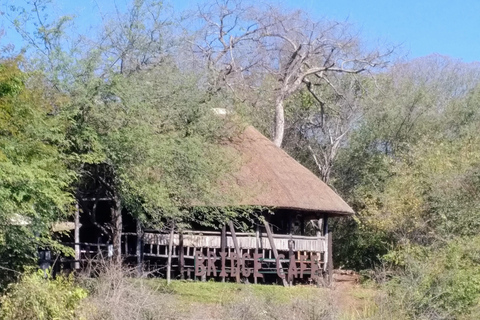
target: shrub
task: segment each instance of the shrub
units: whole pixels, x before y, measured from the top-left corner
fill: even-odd
[[[443,246],[434,246],[429,249],[416,247],[402,250],[403,254],[396,255],[395,259],[403,264],[402,271],[386,285],[390,298],[388,303],[395,304],[397,309],[405,311],[410,318],[421,319],[445,319],[472,318],[475,307],[478,307],[480,300],[480,237],[454,240]]]
[[[87,296],[87,292],[75,284],[72,277],[67,277],[59,276],[54,279],[45,277],[44,271],[40,271],[33,273],[28,273],[21,277],[20,281],[15,283],[10,284],[5,295],[1,297],[0,318],[6,320],[13,319],[17,320],[46,319],[75,319],[75,310],[80,301]]]

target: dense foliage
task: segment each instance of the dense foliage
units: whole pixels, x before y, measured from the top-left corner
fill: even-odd
[[[0,63],[0,245],[2,283],[14,276],[26,265],[35,262],[36,256],[35,245],[41,246],[49,242],[49,232],[54,222],[64,219],[69,215],[73,198],[70,187],[75,178],[75,172],[69,169],[69,160],[62,151],[66,144],[65,135],[66,122],[64,118],[55,115],[55,104],[61,103],[62,97],[47,96],[47,91],[29,82],[42,81],[42,77],[19,71],[19,60],[8,60]]]
[[[12,7],[7,16],[27,44],[22,57],[12,54],[0,61],[0,275],[2,284],[12,281],[34,262],[38,247],[55,247],[51,239],[52,224],[68,218],[81,197],[103,197],[111,199],[112,214],[109,234],[118,257],[122,214],[124,209],[149,226],[181,226],[200,217],[205,225],[215,226],[226,218],[249,219],[234,208],[223,211],[208,209],[208,204],[222,201],[217,182],[228,183],[228,173],[238,164],[235,156],[222,148],[223,141],[237,134],[238,123],[251,122],[342,195],[357,213],[354,217],[333,221],[335,263],[341,267],[384,273],[385,289],[405,318],[450,319],[478,312],[480,285],[478,265],[478,230],[480,223],[480,66],[476,63],[468,64],[438,55],[387,64],[388,48],[365,50],[348,25],[330,21],[316,23],[303,12],[283,12],[268,5],[256,5],[247,1],[216,1],[200,6],[179,26],[161,2],[137,0],[91,34],[74,38],[74,16],[52,17],[51,2],[37,0],[28,8]],[[22,278],[22,286],[34,285],[43,281],[32,276]],[[213,108],[229,109],[225,117],[214,116]],[[4,309],[17,303],[7,296]],[[12,286],[9,295],[23,288]],[[200,204],[194,211],[184,209]]]
[[[87,291],[74,283],[73,276],[67,278],[59,276],[54,279],[47,279],[42,271],[24,274],[18,283],[11,284],[6,293],[1,299],[0,316],[3,319],[16,319],[20,320],[35,319],[43,320],[52,319],[76,319],[75,314],[75,309],[82,299],[87,296]]]

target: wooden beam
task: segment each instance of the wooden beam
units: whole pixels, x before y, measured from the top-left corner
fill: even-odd
[[[124,245],[125,257],[128,257],[129,252],[128,251],[128,235],[126,234],[124,234]]]
[[[322,226],[322,230],[323,236],[326,236],[328,231],[328,216],[327,214],[323,214],[323,223],[321,224]]]
[[[172,258],[173,239],[174,235],[175,225],[176,224],[172,223],[170,234],[168,249],[167,268],[167,272],[166,276],[167,280],[167,285],[169,285],[171,281],[171,268],[172,262],[171,264]]]
[[[301,235],[305,235],[305,221],[303,216],[301,216],[300,219],[300,229]]]
[[[75,226],[74,231],[74,242],[75,258],[74,269],[76,270],[80,269],[80,219],[80,215],[78,202],[76,202],[75,205],[75,215],[74,222]]]
[[[136,249],[137,269],[137,276],[142,278],[143,274],[143,229],[141,221],[138,219],[136,219]]]
[[[292,234],[293,230],[293,219],[291,214],[289,215],[288,216],[288,223],[287,232],[288,234]]]
[[[326,246],[325,239],[323,236],[323,218],[319,218],[317,221],[318,225],[318,229],[316,233],[318,239],[318,243],[320,250],[317,254],[318,259],[320,259],[321,255],[321,249],[325,250]],[[321,275],[323,272],[325,270],[321,270],[320,265],[319,263],[318,271],[316,272],[322,272]],[[315,276],[312,272],[311,277],[313,279],[315,279]],[[311,258],[312,260],[314,259],[312,258]]]
[[[221,252],[224,253],[226,249],[227,243],[226,230],[226,226],[225,223],[222,227],[221,232]],[[222,282],[225,282],[225,277],[222,277]]]
[[[323,261],[324,259],[323,269],[325,277],[327,276],[326,273],[328,269],[327,267],[328,259],[328,250],[329,252],[328,243],[328,237],[327,233],[328,227],[328,218],[327,214],[323,214],[322,223],[322,233],[325,238],[324,246],[324,254]],[[326,279],[327,281],[329,280],[327,279]]]
[[[102,197],[100,198],[92,197],[90,198],[82,198],[81,200],[86,202],[91,201],[89,202],[94,201],[112,201],[115,199],[111,197]]]
[[[295,257],[294,248],[294,243],[291,233],[290,236],[290,240],[288,241],[289,255],[289,261],[292,261],[292,256]],[[289,277],[289,285],[291,286],[293,285],[292,278]]]
[[[327,285],[331,285],[333,278],[333,264],[332,243],[332,234],[328,225],[328,215],[324,213],[324,221],[323,225],[324,229],[324,233],[326,242],[325,254],[324,254],[326,262],[325,260],[324,262],[327,279],[326,280]]]
[[[317,236],[322,236],[324,235],[323,232],[324,231],[323,226],[323,217],[322,219],[318,219],[318,231]]]
[[[266,220],[264,220],[264,224],[267,234],[275,259],[279,261],[279,266],[278,266],[282,271],[283,269],[282,264],[278,258],[278,252],[275,245],[272,232],[271,231],[269,224]],[[283,275],[282,280],[284,286],[287,287],[288,287],[288,283],[285,277],[285,275]]]
[[[258,253],[259,248],[260,244],[260,236],[259,227],[257,224],[256,228],[255,237],[256,235],[255,246],[255,250],[254,252],[256,256]],[[254,273],[254,284],[257,284],[257,277],[255,275],[255,271]],[[254,265],[256,262],[257,261],[254,261]]]
[[[184,275],[185,271],[184,268],[185,264],[184,253],[183,234],[183,232],[180,232],[179,235],[179,263],[180,279],[182,279],[182,281],[185,277]]]
[[[236,275],[236,282],[239,283],[240,283],[240,279],[241,259],[241,254],[236,235],[233,223],[232,221],[229,221],[229,226],[232,238],[232,240],[234,244],[235,251],[237,255],[237,263],[238,263]]]
[[[120,265],[122,264],[121,243],[121,237],[123,229],[122,210],[122,202],[118,194],[115,194],[115,198],[113,206],[110,207],[111,215],[112,230],[113,246],[113,256],[112,260],[115,264]]]

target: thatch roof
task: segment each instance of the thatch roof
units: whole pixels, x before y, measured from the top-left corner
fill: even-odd
[[[313,173],[296,161],[281,149],[276,146],[252,126],[248,126],[238,139],[234,140],[231,145],[242,155],[242,162],[239,171],[233,174],[240,190],[245,192],[241,192],[241,197],[235,205],[254,205],[284,209],[292,209],[301,211],[320,212],[332,215],[349,215],[354,213],[347,203]]]

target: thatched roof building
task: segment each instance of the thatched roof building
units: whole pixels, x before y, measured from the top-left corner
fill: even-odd
[[[248,190],[241,197],[235,205],[254,205],[284,209],[292,209],[297,211],[316,212],[326,213],[331,216],[336,215],[350,215],[354,213],[350,206],[329,187],[314,174],[291,157],[284,151],[276,146],[252,126],[248,126],[240,136],[231,144],[243,158],[239,171],[233,174],[240,190]]]

